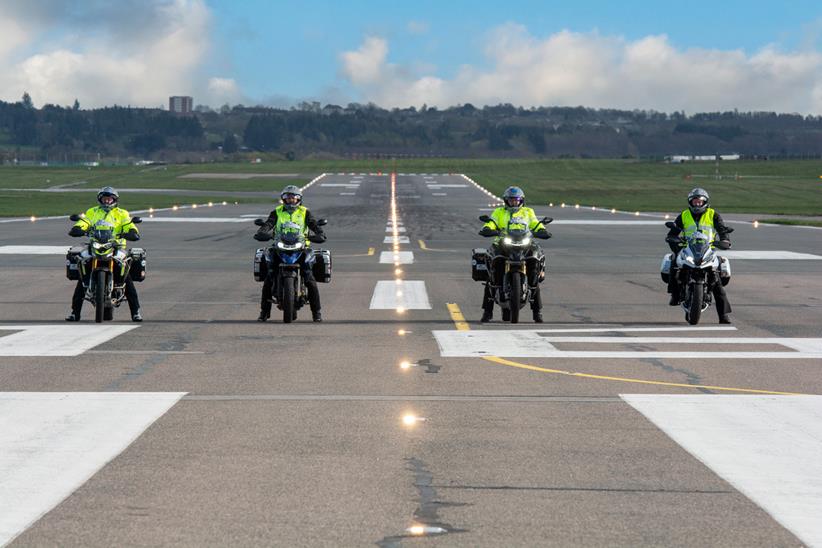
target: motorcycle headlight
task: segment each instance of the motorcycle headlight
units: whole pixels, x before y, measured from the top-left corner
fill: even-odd
[[[523,246],[528,245],[531,243],[531,238],[529,237],[527,237],[523,239],[521,243]]]
[[[93,248],[98,250],[103,249],[105,249],[111,245],[108,243],[106,243],[92,242],[92,246]]]
[[[692,256],[686,256],[685,258],[686,262],[691,263],[689,264],[694,264],[694,260]]]
[[[276,244],[279,249],[286,250],[297,250],[302,248],[304,244],[302,242],[298,242],[292,245],[287,245],[280,241]]]
[[[514,242],[513,241],[510,237],[505,237],[503,240],[504,244],[509,245],[510,245]]]

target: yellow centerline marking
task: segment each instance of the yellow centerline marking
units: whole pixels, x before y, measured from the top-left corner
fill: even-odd
[[[797,393],[743,388],[726,387],[707,385],[698,385],[620,377],[568,371],[564,370],[545,368],[513,361],[495,356],[484,356],[483,360],[498,364],[516,368],[551,374],[607,381],[640,384],[671,387],[745,393],[777,395],[801,395]],[[456,303],[446,303],[450,315],[455,324],[457,330],[462,331],[471,330],[460,309]]]
[[[418,240],[419,245],[422,250],[428,250],[428,249],[424,241],[420,239],[421,240]]]
[[[373,256],[375,253],[375,248],[373,247],[369,247],[368,249],[367,256]]]

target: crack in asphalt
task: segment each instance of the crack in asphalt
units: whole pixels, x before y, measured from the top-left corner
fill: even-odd
[[[470,505],[466,503],[457,503],[438,500],[438,496],[433,483],[433,475],[427,468],[426,463],[419,459],[412,457],[405,459],[408,465],[407,469],[413,473],[414,479],[414,484],[419,496],[418,500],[419,504],[414,513],[414,521],[416,525],[441,529],[445,532],[416,535],[409,532],[400,535],[388,536],[375,543],[380,548],[398,548],[404,539],[437,536],[442,536],[452,533],[459,533],[468,532],[468,530],[456,528],[450,524],[441,521],[438,512],[440,508],[466,506]]]

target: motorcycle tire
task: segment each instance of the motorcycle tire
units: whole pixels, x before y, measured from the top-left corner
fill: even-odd
[[[282,280],[283,284],[283,300],[282,304],[283,318],[284,323],[291,323],[296,317],[296,308],[295,304],[296,298],[296,287],[295,289],[296,278],[285,278]]]
[[[104,321],[105,309],[106,275],[106,271],[101,270],[96,273],[95,284],[95,323],[101,323]]]
[[[703,283],[694,283],[690,295],[688,311],[686,315],[687,322],[691,325],[697,325],[701,317],[703,302]]]
[[[521,277],[521,272],[512,272],[510,275],[509,310],[510,308],[510,323],[515,324],[519,322],[519,317],[521,301],[521,292],[522,288]]]

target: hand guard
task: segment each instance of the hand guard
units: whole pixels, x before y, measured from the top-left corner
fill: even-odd
[[[139,234],[136,230],[132,230],[122,234],[122,238],[128,241],[130,241],[134,242],[140,240],[140,236]]]
[[[308,236],[308,240],[313,243],[324,243],[327,239],[324,233],[320,232]]]
[[[488,227],[484,227],[479,231],[479,235],[486,237],[497,236],[500,234],[500,231]]]
[[[551,233],[544,229],[540,229],[533,233],[533,237],[540,239],[548,239],[552,237]]]
[[[256,232],[253,237],[254,239],[262,242],[266,242],[271,239],[271,235],[269,233],[263,232]]]
[[[73,237],[81,237],[85,235],[86,233],[82,228],[77,226],[73,226],[67,234]]]

